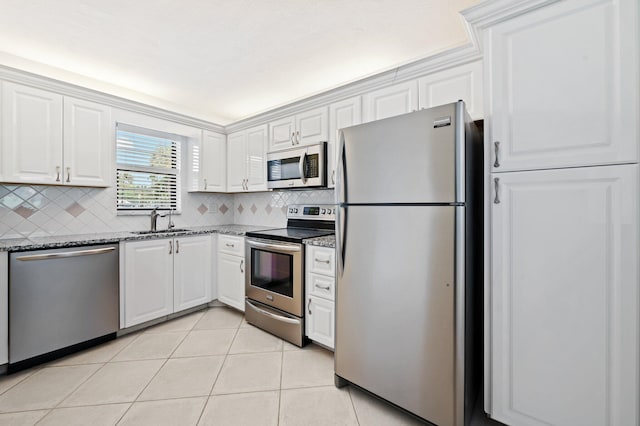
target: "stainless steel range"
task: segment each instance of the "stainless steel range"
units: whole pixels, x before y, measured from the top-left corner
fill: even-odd
[[[298,346],[303,346],[305,342],[304,335],[304,247],[303,240],[316,237],[334,234],[335,220],[335,205],[290,205],[287,209],[287,228],[248,232],[245,246],[248,269],[245,280],[246,297],[245,302],[245,317],[248,322],[280,337]]]

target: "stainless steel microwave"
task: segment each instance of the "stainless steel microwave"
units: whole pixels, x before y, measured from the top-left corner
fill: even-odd
[[[274,152],[267,153],[267,186],[272,189],[279,188],[322,187],[326,187],[327,162],[326,141],[321,143],[305,146],[301,146],[285,150]]]

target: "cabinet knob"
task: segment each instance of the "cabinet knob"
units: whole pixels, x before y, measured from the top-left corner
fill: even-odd
[[[499,178],[494,178],[495,193],[494,204],[498,204],[500,203],[499,194]]]
[[[205,177],[204,182],[204,190],[207,190],[207,180]]]
[[[499,141],[495,141],[494,144],[495,157],[494,168],[496,168],[500,167],[499,156],[500,143]]]
[[[240,272],[243,273],[244,273],[244,267],[243,269],[244,263],[244,259],[242,259],[240,263]]]
[[[169,254],[172,254],[173,252],[173,243],[171,239],[169,242]]]
[[[175,241],[176,245],[176,249],[175,253],[178,254],[179,252],[179,240],[177,240]]]
[[[290,140],[292,145],[295,145],[295,132],[292,132]]]
[[[69,183],[70,181],[70,167],[67,167],[66,169],[67,173],[67,177],[66,182]]]
[[[309,299],[308,301],[308,305],[307,310],[308,308],[308,314],[311,315],[312,315],[311,306],[312,299]]]
[[[58,182],[60,182],[60,174],[61,170],[60,166],[56,166],[56,177],[55,181]]]
[[[296,131],[296,144],[298,144],[299,146],[300,142],[300,131]]]

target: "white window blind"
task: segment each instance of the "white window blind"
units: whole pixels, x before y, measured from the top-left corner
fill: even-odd
[[[180,210],[180,137],[175,135],[161,133],[119,124],[116,133],[117,191],[117,211],[148,211],[156,208],[160,210]]]

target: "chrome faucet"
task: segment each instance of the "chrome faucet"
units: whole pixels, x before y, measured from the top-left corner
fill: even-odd
[[[162,215],[157,212],[157,207],[152,210],[150,217],[150,227],[151,232],[157,232],[157,221],[158,217],[167,217],[167,213]],[[173,229],[175,226],[172,220],[173,209],[170,209],[168,213],[169,218],[169,222],[167,228],[169,230]]]
[[[151,213],[150,218],[150,227],[151,232],[156,232],[157,230],[157,221],[158,217],[163,217],[157,212],[157,208],[154,208]]]

